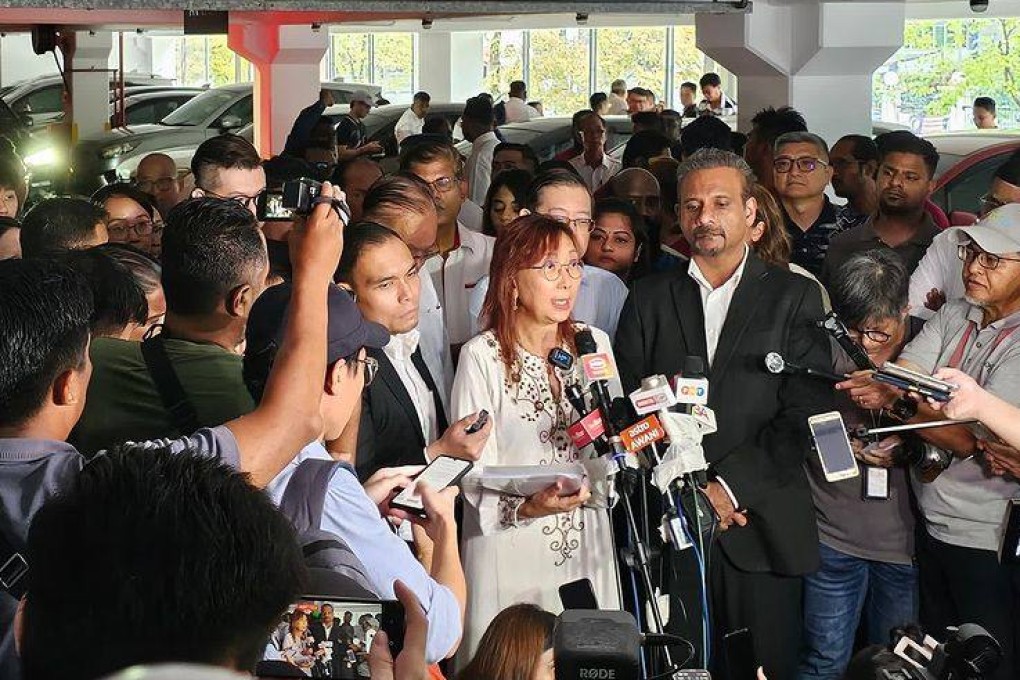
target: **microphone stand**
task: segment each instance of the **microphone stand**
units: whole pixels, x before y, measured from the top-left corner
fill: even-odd
[[[645,543],[639,530],[631,496],[634,486],[631,482],[634,473],[625,464],[626,451],[616,427],[608,420],[609,413],[604,413],[606,428],[612,450],[611,457],[616,462],[621,483],[619,496],[622,502],[629,532],[632,539],[630,554],[633,563],[629,568],[639,573],[646,595],[646,608],[651,610],[654,626],[653,633],[660,634],[665,632],[662,613],[654,593],[649,557],[650,549]],[[658,673],[649,673],[650,678],[667,672],[672,675],[674,671],[672,658],[668,646],[662,646],[666,669]]]

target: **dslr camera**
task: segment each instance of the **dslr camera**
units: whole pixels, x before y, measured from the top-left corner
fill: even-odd
[[[884,671],[887,680],[981,680],[992,674],[1002,661],[1002,651],[999,642],[982,627],[976,624],[965,624],[947,629],[949,635],[942,645],[926,635],[921,645],[905,634],[896,644],[893,653],[908,663],[902,671]]]
[[[257,217],[259,221],[292,221],[297,217],[304,217],[310,214],[316,205],[315,200],[321,193],[322,183],[306,177],[284,181],[280,189],[267,190],[260,195],[257,204]],[[334,199],[331,203],[345,225],[350,221],[350,210],[345,202]]]

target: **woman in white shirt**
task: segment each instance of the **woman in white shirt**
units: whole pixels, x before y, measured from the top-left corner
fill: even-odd
[[[462,547],[469,592],[464,636],[459,652],[463,661],[470,658],[489,622],[504,608],[519,601],[531,603],[553,612],[561,611],[558,586],[579,579],[590,578],[601,608],[619,609],[619,587],[608,512],[596,506],[605,488],[605,467],[586,450],[579,453],[567,433],[567,427],[578,418],[564,394],[566,386],[582,382],[577,365],[567,372],[549,363],[547,357],[552,348],[563,348],[575,355],[574,333],[583,326],[570,321],[583,269],[582,252],[569,226],[543,215],[528,215],[506,226],[491,264],[491,282],[483,308],[490,328],[464,345],[453,390],[453,412],[457,415],[489,410],[494,426],[473,476],[485,465],[538,465],[579,461],[586,466],[589,478],[580,490],[568,494],[556,484],[527,498],[483,490],[471,478],[465,479],[465,509]],[[611,353],[607,334],[592,327],[600,352]],[[610,388],[619,394],[618,382]]]
[[[310,640],[308,636],[308,615],[302,611],[296,609],[291,615],[289,629],[283,640],[281,651],[282,659],[301,670],[306,676],[311,676],[311,670],[315,660],[315,656],[309,644]]]

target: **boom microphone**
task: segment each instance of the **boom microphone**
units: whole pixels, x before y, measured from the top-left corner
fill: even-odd
[[[842,382],[849,377],[845,375],[840,375],[826,371],[798,365],[792,362],[786,361],[782,355],[777,352],[770,352],[765,356],[764,364],[767,371],[774,374],[799,375],[806,375],[834,382]]]

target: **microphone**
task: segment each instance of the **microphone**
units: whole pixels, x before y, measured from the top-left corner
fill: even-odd
[[[800,375],[805,375],[834,382],[841,382],[847,379],[847,375],[839,375],[831,372],[798,365],[792,362],[786,361],[780,353],[772,351],[765,356],[764,364],[767,371],[773,374]]]
[[[561,348],[558,347],[551,349],[547,357],[548,362],[555,367],[565,371],[570,371],[574,364],[574,357],[567,351]]]
[[[576,332],[575,337],[575,343],[585,377],[589,381],[592,394],[595,400],[595,407],[602,412],[603,420],[607,422],[607,431],[611,435],[616,433],[609,429],[611,425],[608,410],[611,404],[611,399],[609,395],[607,380],[616,376],[616,368],[608,354],[599,352],[596,342],[590,329],[585,328]]]
[[[586,404],[583,391],[579,385],[575,384],[569,384],[564,387],[564,394],[573,408],[577,412],[578,416],[584,416],[589,410]]]
[[[690,414],[697,405],[705,406],[708,402],[708,381],[705,375],[705,367],[704,360],[699,356],[690,355],[685,358],[683,371],[676,379],[676,400],[681,412]]]

